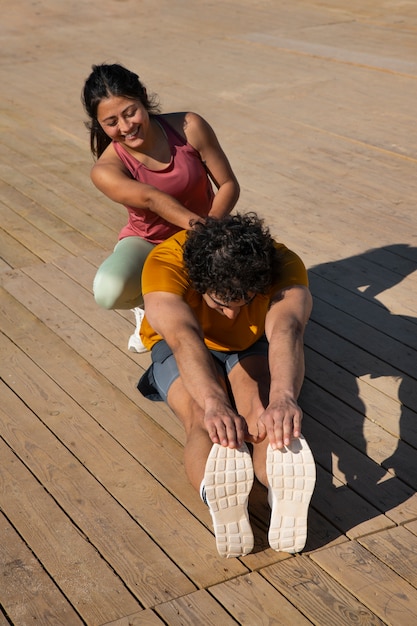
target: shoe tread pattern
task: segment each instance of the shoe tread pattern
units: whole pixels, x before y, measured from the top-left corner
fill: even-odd
[[[271,508],[271,519],[268,537],[270,546],[275,550],[293,553],[300,552],[305,546],[307,535],[307,523],[308,509],[315,485],[316,475],[316,469],[314,459],[310,449],[305,439],[301,437],[298,439],[294,439],[289,446],[281,450],[273,450],[269,445],[267,451],[267,474],[269,486],[269,500]]]
[[[249,520],[247,507],[249,494],[253,483],[253,469],[251,457],[246,445],[239,449],[233,449],[214,444],[207,461],[204,481],[207,501],[212,518],[218,552],[221,556],[229,558],[242,556],[252,551],[254,542],[253,534]]]

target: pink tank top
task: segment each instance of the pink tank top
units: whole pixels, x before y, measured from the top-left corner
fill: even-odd
[[[165,169],[157,171],[149,169],[136,159],[119,142],[113,142],[114,149],[135,180],[148,184],[172,196],[187,208],[201,216],[206,216],[210,211],[214,196],[214,192],[203,163],[198,152],[185,140],[160,116],[155,117],[166,133],[171,152],[171,161]],[[149,210],[134,208],[126,205],[129,216],[128,224],[120,231],[119,239],[129,236],[139,236],[152,243],[160,243],[181,229],[165,220]]]

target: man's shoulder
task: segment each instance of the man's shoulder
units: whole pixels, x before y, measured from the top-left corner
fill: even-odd
[[[164,291],[182,294],[186,289],[188,285],[188,277],[184,266],[183,257],[183,247],[186,237],[186,231],[181,231],[155,247],[148,256],[145,263],[142,274],[142,288],[143,294],[153,291]]]
[[[303,261],[297,253],[287,247],[285,244],[274,241],[274,245],[277,251],[276,268],[276,276],[270,293],[276,292],[274,291],[296,285],[301,285],[308,286],[308,277],[306,268]]]
[[[166,259],[170,256],[177,258],[182,258],[183,252],[183,247],[186,239],[187,233],[186,229],[174,234],[164,241],[156,245],[147,257],[147,261],[153,259],[157,259],[161,260]]]

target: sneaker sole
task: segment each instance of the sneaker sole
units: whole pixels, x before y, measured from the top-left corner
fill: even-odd
[[[292,441],[290,445],[281,450],[273,450],[268,444],[266,465],[269,488],[268,498],[271,508],[271,517],[268,537],[270,546],[275,550],[291,553],[299,552],[304,548],[307,537],[307,518],[309,505],[314,489],[316,477],[316,469],[314,459],[310,449],[305,439],[301,437]]]
[[[251,456],[245,443],[240,449],[232,449],[214,443],[207,460],[204,479],[206,497],[212,518],[218,551],[221,556],[226,558],[244,556],[253,550],[254,541],[253,534],[249,520],[247,506],[254,475]]]

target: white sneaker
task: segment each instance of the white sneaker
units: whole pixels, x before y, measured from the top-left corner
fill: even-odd
[[[138,353],[142,353],[147,352],[147,348],[144,345],[140,337],[140,329],[145,312],[141,307],[137,307],[130,310],[135,314],[136,326],[135,332],[131,335],[128,341],[128,350],[134,352]]]
[[[281,450],[273,450],[268,444],[266,465],[269,488],[268,493],[268,500],[271,507],[271,517],[268,537],[270,546],[275,550],[291,553],[300,552],[305,546],[307,535],[307,519],[309,504],[314,489],[316,477],[316,471],[314,459],[310,449],[305,439],[300,437]]]
[[[253,482],[254,473],[251,456],[245,443],[240,449],[233,449],[213,443],[206,465],[204,479],[205,496],[212,518],[218,552],[223,557],[238,557],[248,554],[253,549],[254,539],[248,515],[248,498]]]

